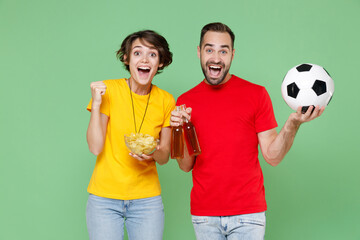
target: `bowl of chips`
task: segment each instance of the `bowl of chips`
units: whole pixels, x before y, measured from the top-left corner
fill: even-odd
[[[132,134],[124,135],[125,143],[129,151],[135,154],[139,155],[143,154],[147,155],[151,154],[155,151],[157,146],[159,143],[159,139],[156,139],[152,136],[147,134],[139,133],[130,133]]]

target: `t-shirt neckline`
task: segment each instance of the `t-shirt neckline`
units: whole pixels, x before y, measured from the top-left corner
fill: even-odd
[[[212,85],[205,82],[205,78],[202,82],[202,85],[206,88],[208,88],[214,90],[219,90],[224,88],[230,85],[230,81],[231,83],[235,77],[233,77],[235,76],[231,74],[231,78],[225,83],[218,85]]]

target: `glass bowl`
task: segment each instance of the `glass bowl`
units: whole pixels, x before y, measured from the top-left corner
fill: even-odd
[[[139,133],[132,133],[130,134],[125,134],[124,136],[125,144],[129,151],[135,154],[139,155],[143,154],[148,155],[153,153],[156,149],[159,143],[159,139],[156,139],[152,136],[147,134]]]

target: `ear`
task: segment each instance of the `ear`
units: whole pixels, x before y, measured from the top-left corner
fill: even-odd
[[[197,53],[199,60],[200,58],[200,46],[198,46],[197,49]]]
[[[127,65],[129,65],[129,62],[126,54],[123,55],[124,63]]]
[[[232,54],[232,60],[233,60],[235,53],[235,49],[233,49]]]
[[[163,67],[164,64],[162,63],[160,64],[159,65],[158,67],[160,68]]]

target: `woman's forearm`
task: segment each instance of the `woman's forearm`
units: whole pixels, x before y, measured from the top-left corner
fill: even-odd
[[[87,141],[89,149],[94,155],[98,155],[102,152],[105,140],[107,121],[108,123],[108,117],[104,114],[100,113],[100,108],[98,107],[92,107],[89,125],[87,131]]]

